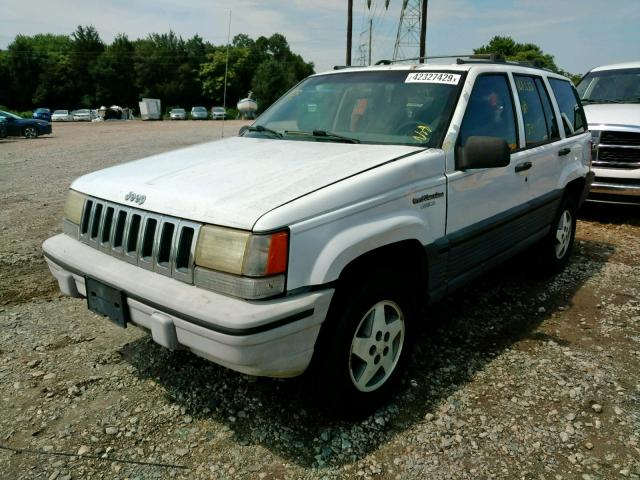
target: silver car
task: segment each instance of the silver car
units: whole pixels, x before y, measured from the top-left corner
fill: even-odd
[[[80,109],[73,112],[73,120],[76,121],[89,121],[93,120],[94,116],[92,111],[88,109]]]
[[[73,115],[67,110],[55,110],[52,115],[51,120],[54,121],[73,121]]]
[[[181,108],[174,108],[169,111],[170,120],[185,120],[187,119],[187,115],[185,109]]]
[[[211,111],[212,118],[215,120],[222,119],[226,119],[227,115],[226,110],[222,107],[213,107]]]
[[[196,120],[206,120],[209,118],[207,109],[205,107],[201,106],[194,106],[191,110],[191,119]]]

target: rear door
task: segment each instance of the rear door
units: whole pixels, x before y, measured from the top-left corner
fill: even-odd
[[[562,162],[563,158],[571,153],[571,149],[562,141],[556,114],[551,102],[549,91],[542,76],[527,74],[514,74],[514,80],[518,102],[518,109],[523,127],[524,149],[529,153],[525,179],[528,187],[530,200],[530,208],[535,209],[553,201],[562,193],[558,191],[558,183],[561,177]],[[545,218],[541,218],[542,224],[537,227],[545,227]],[[556,211],[550,206],[551,215]]]
[[[585,138],[583,134],[587,131],[587,123],[576,93],[570,82],[566,80],[521,75],[516,77],[516,87],[525,128],[525,143],[530,149],[532,166],[528,181],[532,205],[540,205],[554,199],[558,200],[562,195],[564,186],[567,182],[567,177],[575,168],[576,163],[581,164],[584,156],[589,154],[585,150]],[[533,86],[536,91],[530,91]],[[547,129],[542,128],[546,123]]]

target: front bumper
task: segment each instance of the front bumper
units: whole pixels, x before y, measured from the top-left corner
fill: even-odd
[[[249,302],[214,293],[132,265],[105,254],[65,235],[61,234],[44,241],[43,248],[46,260],[63,293],[77,297],[86,295],[85,276],[89,276],[125,292],[131,322],[150,331],[154,341],[168,348],[188,348],[196,354],[224,366],[247,374],[277,377],[288,377],[301,374],[308,366],[321,325],[326,316],[333,293],[333,288],[273,300]]]
[[[37,127],[38,131],[38,134],[41,135],[51,134],[52,132],[52,127],[49,123],[49,125],[40,125]]]
[[[607,170],[606,172],[596,171],[596,176],[592,184],[587,200],[591,202],[601,202],[640,205],[640,174],[630,175],[626,172],[624,177],[621,175],[615,176],[609,176],[611,170]],[[640,171],[634,169],[633,173]]]

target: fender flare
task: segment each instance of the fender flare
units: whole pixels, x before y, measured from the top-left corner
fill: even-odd
[[[379,248],[399,242],[409,240],[417,240],[423,245],[427,244],[428,231],[423,221],[418,216],[404,215],[381,219],[373,222],[356,225],[335,235],[326,244],[320,253],[314,265],[310,276],[311,284],[320,285],[337,280],[346,266],[363,255]]]

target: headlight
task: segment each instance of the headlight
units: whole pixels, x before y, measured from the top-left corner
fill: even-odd
[[[64,209],[64,215],[66,219],[75,224],[78,225],[80,224],[84,204],[86,196],[75,191],[70,189],[67,194]]]
[[[205,225],[200,230],[196,247],[195,262],[198,267],[205,267],[196,269],[196,285],[208,289],[249,299],[263,298],[284,292],[285,274],[287,268],[289,232],[283,231],[264,235],[255,234],[245,231]]]

